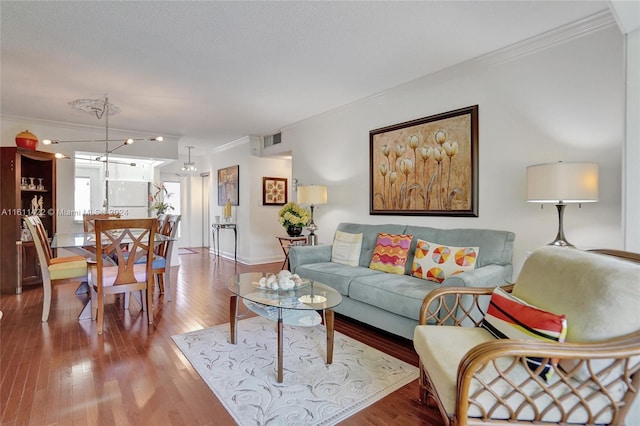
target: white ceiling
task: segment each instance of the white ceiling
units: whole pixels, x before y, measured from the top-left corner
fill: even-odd
[[[10,115],[98,126],[97,117],[71,109],[67,102],[81,98],[102,98],[106,93],[121,112],[110,118],[110,127],[156,134],[183,136],[180,144],[211,148],[248,135],[268,134],[290,124],[531,37],[609,8],[609,1],[466,1],[286,2],[276,1],[238,2],[117,2],[113,1],[47,2],[6,1],[0,1],[1,27],[1,113]]]

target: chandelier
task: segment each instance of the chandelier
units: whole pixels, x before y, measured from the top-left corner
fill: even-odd
[[[182,171],[187,171],[191,172],[193,171],[197,171],[197,169],[194,162],[191,161],[191,150],[195,147],[191,146],[187,146],[188,152],[188,161],[183,163]]]
[[[105,211],[109,211],[109,199],[108,190],[110,154],[122,147],[133,144],[136,141],[152,141],[163,142],[163,136],[143,138],[109,139],[109,116],[118,113],[121,109],[109,102],[108,94],[103,99],[77,99],[68,103],[71,107],[77,110],[94,114],[98,120],[105,119],[105,135],[104,139],[70,140],[43,139],[42,144],[46,145],[66,143],[83,143],[104,142],[104,152],[95,160],[105,162],[104,172],[105,182],[105,198],[103,204]],[[68,158],[65,154],[55,153],[56,158]],[[120,144],[111,149],[109,142],[119,142]],[[135,162],[128,165],[135,166]]]
[[[43,145],[47,145],[65,143],[105,142],[105,156],[126,145],[130,145],[137,141],[163,141],[163,137],[159,136],[144,138],[109,139],[109,116],[113,115],[120,112],[120,108],[109,102],[107,94],[103,99],[79,99],[69,102],[70,106],[77,110],[94,114],[99,121],[104,115],[105,119],[105,139],[77,140],[67,140],[45,139],[42,141]],[[109,142],[121,142],[121,144],[109,150]]]

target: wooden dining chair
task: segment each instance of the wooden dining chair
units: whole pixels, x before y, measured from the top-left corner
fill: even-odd
[[[166,223],[168,216],[167,214],[163,213],[157,215],[158,222],[157,223],[157,233],[161,233]]]
[[[171,280],[171,257],[179,223],[181,219],[181,215],[167,215],[166,221],[164,227],[160,232],[163,235],[168,236],[170,240],[161,244],[157,245],[153,262],[153,269],[154,277],[158,284],[160,293],[166,294],[167,301],[172,301]]]
[[[42,322],[47,322],[50,311],[52,296],[52,289],[53,285],[81,281],[87,277],[87,260],[81,256],[74,256],[54,257],[53,252],[49,243],[44,226],[38,216],[29,216],[24,218],[24,222],[31,233],[39,260],[43,284],[43,299]]]
[[[103,333],[104,307],[104,299],[105,295],[140,291],[142,308],[147,314],[148,323],[153,324],[153,310],[152,306],[153,290],[153,277],[152,266],[155,232],[157,228],[157,218],[145,218],[143,219],[121,219],[117,220],[101,219],[95,220],[96,251],[100,253],[105,251],[113,253],[117,265],[110,265],[100,256],[96,256],[96,264],[90,266],[90,281],[92,305],[92,317],[97,320],[98,335]],[[147,258],[144,263],[135,263],[143,257]]]
[[[101,213],[99,214],[83,214],[83,222],[84,232],[94,232],[94,224],[95,220],[100,219],[120,219],[121,217],[120,213]]]

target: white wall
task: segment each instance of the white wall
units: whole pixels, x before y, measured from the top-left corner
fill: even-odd
[[[283,260],[283,254],[275,236],[286,234],[278,221],[279,206],[262,206],[262,177],[283,177],[288,179],[289,199],[291,200],[291,159],[258,157],[250,155],[251,149],[251,141],[256,142],[255,137],[244,137],[214,151],[209,158],[211,174],[211,194],[210,198],[211,208],[211,222],[215,215],[222,215],[222,207],[218,205],[217,176],[217,170],[239,164],[239,181],[240,185],[239,206],[232,208],[238,232],[238,261],[249,264],[257,264]],[[219,235],[220,239],[220,251],[222,256],[232,258],[234,249],[233,232],[229,230],[221,230]]]
[[[627,106],[626,127],[625,161],[624,168],[625,172],[624,177],[625,201],[624,205],[625,225],[625,249],[634,252],[640,252],[640,203],[640,169],[638,165],[640,161],[640,28],[626,35],[626,56],[627,64],[626,75],[627,79],[626,83]]]
[[[330,243],[337,224],[346,221],[373,223],[402,223],[447,228],[485,228],[509,230],[516,233],[514,265],[517,272],[529,251],[553,241],[558,227],[556,207],[550,206],[541,211],[539,205],[525,203],[525,169],[527,165],[559,161],[594,161],[600,165],[600,202],[568,207],[565,213],[565,233],[568,240],[580,248],[606,247],[623,248],[621,200],[622,148],[625,136],[624,73],[623,37],[617,27],[612,24],[605,28],[583,35],[556,34],[557,39],[547,40],[547,47],[540,50],[538,41],[458,66],[284,128],[282,149],[293,152],[293,176],[302,182],[327,185],[330,202],[316,213],[320,243]],[[394,216],[369,215],[369,130],[476,104],[479,106],[479,218]]]

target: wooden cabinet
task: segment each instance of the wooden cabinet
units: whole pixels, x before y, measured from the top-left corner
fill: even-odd
[[[22,241],[22,218],[27,215],[38,213],[48,233],[52,237],[56,230],[56,161],[55,154],[12,147],[0,147],[0,292],[5,293],[15,293],[21,290],[22,285],[41,284],[40,272],[34,244],[28,241]]]

